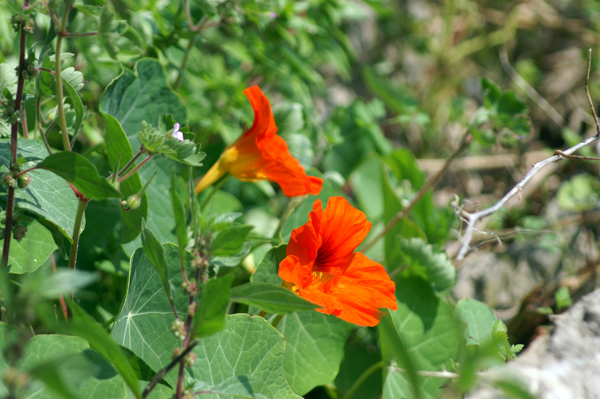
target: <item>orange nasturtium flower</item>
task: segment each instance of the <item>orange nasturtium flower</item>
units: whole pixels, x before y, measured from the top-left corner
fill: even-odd
[[[277,136],[277,130],[269,101],[257,85],[243,90],[254,110],[254,122],[251,128],[245,132],[235,141],[227,147],[218,160],[204,176],[195,188],[196,195],[215,182],[227,172],[243,181],[254,181],[265,180],[274,181],[280,185],[284,194],[288,197],[319,193],[323,184],[323,180],[317,177],[308,176],[303,168],[297,160],[291,156],[287,144],[283,138]]]
[[[332,314],[348,322],[363,326],[376,326],[383,315],[379,309],[383,308],[398,309],[395,297],[395,284],[390,278],[382,265],[371,260],[361,253],[354,251],[367,235],[371,227],[364,213],[354,208],[343,197],[331,197],[324,212],[320,198],[315,202],[307,223],[293,231],[286,251],[287,257],[281,261],[278,274],[284,281],[284,285],[305,299],[321,306],[317,311],[327,314]]]

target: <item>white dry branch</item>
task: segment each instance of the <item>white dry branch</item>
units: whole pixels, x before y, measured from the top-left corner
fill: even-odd
[[[463,217],[467,225],[461,241],[461,245],[456,258],[458,260],[462,260],[470,250],[470,245],[473,233],[475,230],[475,224],[482,219],[498,211],[514,196],[518,194],[532,177],[544,167],[552,163],[558,162],[566,158],[580,149],[593,143],[599,140],[600,137],[596,135],[587,139],[568,149],[563,151],[558,151],[551,157],[534,164],[532,168],[523,178],[520,182],[516,185],[495,204],[487,209],[473,213],[469,213],[463,210],[460,211],[461,216]]]
[[[566,150],[562,151],[559,150],[551,157],[534,164],[532,168],[523,178],[520,182],[516,185],[494,205],[484,210],[473,213],[469,213],[463,210],[459,210],[460,215],[463,219],[467,226],[461,241],[461,245],[456,257],[457,260],[463,260],[466,255],[469,251],[473,233],[475,230],[475,224],[482,219],[498,211],[514,196],[521,191],[528,181],[538,172],[546,166],[552,163],[558,162],[570,156],[580,149],[593,143],[600,139],[600,125],[589,91],[589,79],[591,67],[591,49],[588,50],[588,63],[585,87],[586,93],[591,111],[596,125],[597,135],[593,136]],[[591,158],[572,156],[572,158],[591,159]]]

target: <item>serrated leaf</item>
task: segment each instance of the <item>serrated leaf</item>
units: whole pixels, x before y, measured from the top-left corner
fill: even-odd
[[[232,378],[239,377],[262,380],[272,394],[272,399],[300,399],[293,392],[284,377],[283,368],[285,345],[285,340],[263,317],[253,317],[243,314],[228,315],[225,330],[201,340],[194,349],[197,359],[189,374],[197,384],[213,385],[224,384]],[[218,393],[213,397],[221,399],[231,398],[230,394]]]
[[[231,292],[231,301],[255,306],[269,313],[283,314],[287,314],[298,311],[309,310],[318,308],[319,306],[308,301],[295,294],[289,290],[279,285],[267,283],[248,283],[233,288]]]
[[[396,240],[396,246],[397,250],[392,257],[393,261],[397,263],[389,266],[392,270],[402,265],[406,267],[402,272],[403,276],[415,275],[423,278],[433,284],[436,291],[441,292],[453,287],[456,282],[456,269],[445,253],[436,249],[432,246],[427,244],[420,238],[414,238],[408,239],[400,238]]]
[[[252,230],[253,226],[244,225],[240,226],[232,226],[218,233],[218,234],[212,242],[210,246],[210,252],[212,256],[230,256],[235,255],[240,252],[248,234]]]
[[[235,276],[231,273],[215,279],[208,280],[202,287],[202,294],[198,308],[194,316],[192,324],[191,333],[193,337],[203,337],[211,335],[220,331],[225,327],[225,319],[230,301],[230,288]]]
[[[143,120],[154,126],[158,126],[160,116],[166,114],[172,114],[175,120],[183,126],[186,120],[186,110],[176,93],[170,89],[165,72],[159,62],[153,59],[142,59],[135,64],[133,71],[123,68],[122,72],[106,89],[102,97],[100,105],[101,111],[114,117],[119,121],[131,142],[135,151],[139,148],[139,141],[137,136]]]
[[[25,189],[19,189],[15,191],[15,208],[29,212],[47,221],[55,226],[71,241],[74,223],[78,205],[78,200],[66,181],[62,178],[46,170],[37,170],[30,172],[33,182]],[[24,158],[25,162],[37,163],[47,157],[48,153],[43,143],[39,140],[18,139],[18,158]],[[0,139],[0,172],[9,170],[10,158],[10,140]],[[6,208],[7,192],[6,187],[0,187],[0,203]]]
[[[107,198],[117,198],[121,197],[121,193],[112,186],[104,177],[100,176],[96,167],[88,159],[77,153],[69,151],[55,153],[47,157],[41,162],[37,164],[37,168],[48,170],[63,178],[72,184],[83,194],[90,199],[99,200]]]

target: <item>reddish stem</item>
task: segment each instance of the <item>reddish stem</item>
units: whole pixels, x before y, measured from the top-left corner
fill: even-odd
[[[62,294],[59,294],[59,299],[63,313],[65,320],[69,319],[68,318],[68,316],[67,307],[64,298]],[[53,253],[51,256],[51,260],[53,272],[55,275],[57,271],[56,264]]]
[[[140,164],[135,167],[128,173],[124,176],[119,179],[119,182],[121,182],[125,180],[135,173],[140,167],[150,160],[153,156],[154,155],[149,155],[148,157],[141,162],[140,163]]]
[[[1,262],[3,267],[7,267],[9,255],[12,230],[15,191],[14,187],[9,187],[7,199],[5,233],[3,248],[2,258]],[[23,97],[24,81],[22,72],[25,68],[26,38],[23,25],[21,23],[20,34],[20,46],[17,88],[15,106],[15,113],[19,114],[21,109],[21,105]],[[17,150],[18,128],[19,124],[18,121],[11,126],[11,149],[10,170],[14,172],[14,164],[17,159]],[[24,7],[29,7],[29,0],[24,0]]]

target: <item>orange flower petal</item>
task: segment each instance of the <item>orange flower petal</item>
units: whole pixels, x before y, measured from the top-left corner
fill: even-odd
[[[254,111],[254,121],[252,126],[248,131],[244,133],[243,137],[248,138],[251,136],[256,137],[258,143],[266,137],[276,135],[277,130],[269,101],[258,86],[255,85],[244,90],[244,93],[248,99]]]
[[[318,257],[315,267],[315,271],[320,271],[335,275],[341,274],[349,264],[353,253],[367,235],[371,227],[371,223],[367,221],[365,214],[351,206],[347,200],[342,197],[331,197],[323,214],[321,222],[320,234],[322,242],[318,252]]]
[[[321,189],[323,180],[317,177],[308,176],[304,169],[296,159],[291,156],[287,144],[284,139],[276,135],[277,130],[269,101],[257,85],[244,90],[253,108],[255,117],[252,127],[235,141],[227,147],[215,165],[201,180],[196,187],[197,194],[216,181],[215,177],[220,177],[226,171],[242,181],[251,181],[268,180],[278,183],[286,196],[298,196],[310,194],[318,194]]]
[[[390,278],[382,265],[369,259],[358,251],[353,257],[349,266],[344,273],[336,278],[336,286],[331,295],[335,297],[342,306],[337,316],[342,319],[355,324],[365,326],[376,326],[384,313],[378,310],[385,307],[396,311],[397,307],[395,296],[395,284]]]

